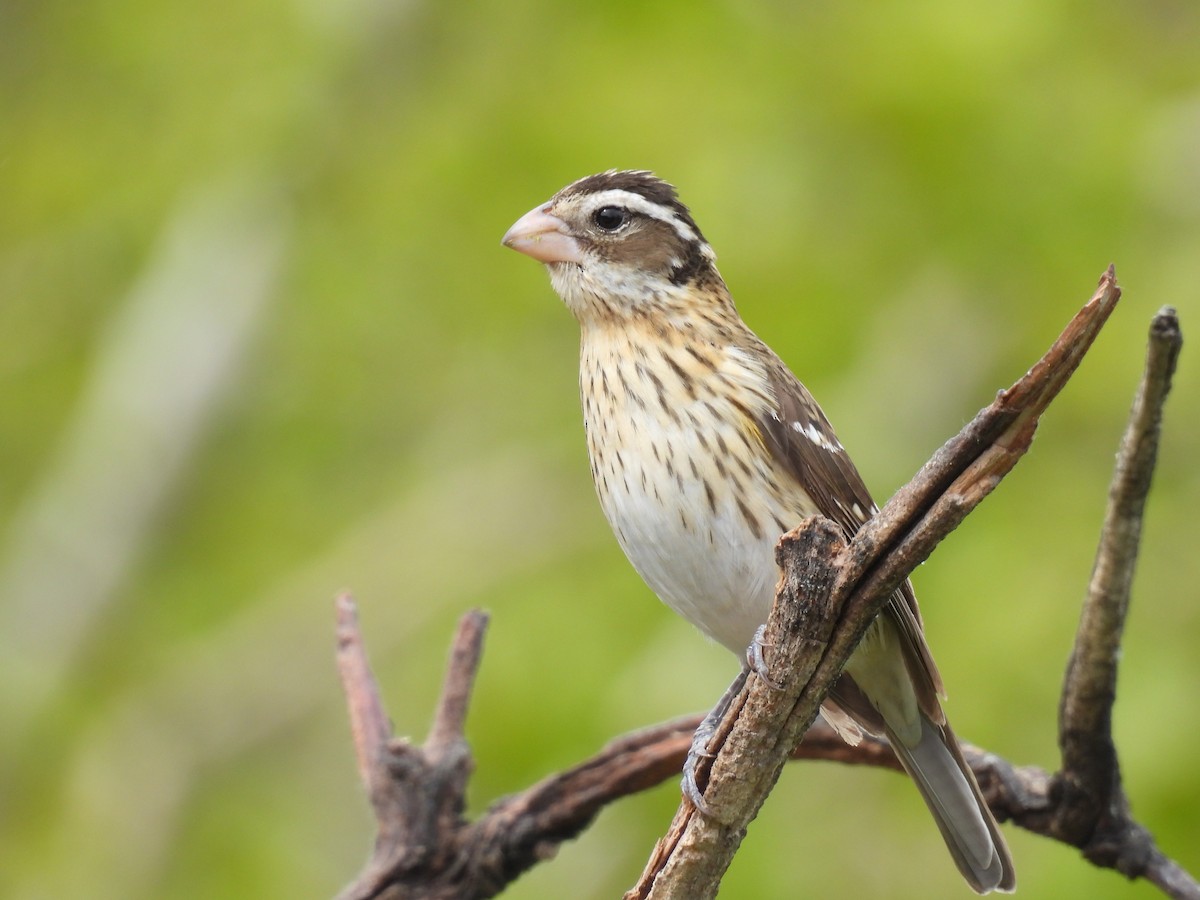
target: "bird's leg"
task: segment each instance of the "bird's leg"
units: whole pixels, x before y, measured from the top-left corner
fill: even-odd
[[[691,746],[683,768],[682,790],[684,794],[702,814],[709,815],[710,810],[697,783],[697,771],[702,759],[711,758],[716,755],[709,751],[707,745],[727,712],[734,698],[744,686],[748,675],[752,670],[765,684],[778,691],[782,686],[770,677],[764,651],[767,646],[763,640],[766,628],[764,623],[758,627],[746,652],[746,664],[709,713],[705,716],[693,736]]]
[[[702,759],[711,758],[716,755],[707,748],[708,743],[728,711],[733,700],[742,689],[750,670],[744,666],[710,712],[705,716],[693,736],[692,742],[683,768],[682,791],[701,814],[710,815],[710,810],[697,783],[697,771]]]
[[[763,641],[766,629],[765,623],[757,628],[752,641],[748,647],[746,653],[747,664],[764,683],[776,690],[781,690],[783,686],[770,677],[764,651],[767,646]]]

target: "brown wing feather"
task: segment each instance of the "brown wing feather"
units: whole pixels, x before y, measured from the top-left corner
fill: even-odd
[[[878,508],[849,456],[840,445],[826,416],[806,388],[764,344],[763,349],[774,364],[767,374],[775,399],[775,411],[759,424],[767,447],[783,468],[813,500],[823,514],[841,526],[848,536],[852,536]],[[943,691],[941,678],[924,638],[920,613],[911,584],[906,580],[884,609],[895,621],[906,645],[906,663],[915,685],[919,702],[924,712],[934,723],[943,724],[945,720],[938,700]],[[819,444],[804,433],[820,433],[829,440]]]

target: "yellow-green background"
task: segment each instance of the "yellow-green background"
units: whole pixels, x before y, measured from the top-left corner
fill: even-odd
[[[0,893],[17,898],[327,897],[355,873],[372,843],[332,659],[332,595],[354,588],[398,733],[424,734],[455,618],[474,605],[494,615],[468,731],[478,760],[472,809],[584,757],[612,735],[712,703],[735,664],[659,606],[622,559],[592,498],[575,395],[575,326],[535,264],[498,246],[509,223],[569,180],[608,167],[649,167],[677,183],[715,247],[743,314],[820,396],[877,495],[886,498],[948,435],[1037,357],[1114,261],[1127,295],[1013,476],[916,576],[957,731],[1019,763],[1054,766],[1056,697],[1151,314],[1164,303],[1179,306],[1185,331],[1200,328],[1200,9],[1192,2],[841,3],[509,2],[17,0],[0,5]],[[1185,866],[1200,870],[1200,622],[1195,512],[1200,500],[1200,391],[1194,354],[1186,350],[1168,413],[1124,653],[1115,727],[1135,813]],[[724,897],[967,896],[915,791],[896,775],[805,764],[787,770],[728,876]],[[511,887],[512,898],[614,897],[633,880],[678,797],[673,784],[605,811],[589,833]],[[1073,850],[1009,829],[1023,898],[1157,896],[1080,861]]]

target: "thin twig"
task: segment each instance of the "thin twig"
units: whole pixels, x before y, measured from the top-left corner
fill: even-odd
[[[1042,413],[1078,366],[1121,297],[1113,266],[1109,265],[1091,299],[1074,316],[1044,356],[1014,385],[999,393],[995,401],[980,412],[958,434],[945,443],[923,467],[855,536],[850,548],[855,564],[844,571],[842,579],[859,583],[857,598],[849,601],[843,616],[852,616],[856,604],[863,603],[868,592],[880,606],[887,596],[948,532],[940,526],[952,522],[950,531],[994,488],[1028,448]],[[883,601],[876,596],[878,584],[884,585]],[[876,564],[881,570],[866,574]]]
[[[373,775],[378,771],[378,753],[386,746],[391,730],[382,702],[379,690],[370,668],[360,630],[356,606],[350,593],[342,593],[335,600],[337,664],[349,712],[352,735],[360,777],[365,786],[370,787]]]
[[[1119,453],[1097,554],[1063,690],[1060,711],[1060,741],[1065,782],[1084,796],[1094,798],[1104,805],[1118,777],[1116,755],[1111,739],[1111,714],[1116,692],[1118,657],[1141,534],[1145,504],[1157,456],[1162,412],[1183,340],[1173,308],[1161,310],[1152,323],[1145,369]],[[1063,823],[1067,832],[1073,830],[1068,823]]]
[[[483,641],[488,619],[487,614],[479,610],[471,610],[460,621],[433,723],[425,745],[425,752],[431,755],[441,752],[463,740],[470,698],[483,650]]]
[[[1133,820],[1122,784],[1118,752],[1112,734],[1112,712],[1116,694],[1121,640],[1129,607],[1132,581],[1139,549],[1145,506],[1157,457],[1163,409],[1182,344],[1182,336],[1174,309],[1161,309],[1152,322],[1144,371],[1119,451],[1097,555],[1067,671],[1059,711],[1059,743],[1063,765],[1053,784],[1057,805],[1051,827],[1059,839],[1079,847],[1093,864],[1114,868],[1130,877],[1146,877],[1174,898],[1199,898],[1200,885],[1158,849],[1149,833]]]

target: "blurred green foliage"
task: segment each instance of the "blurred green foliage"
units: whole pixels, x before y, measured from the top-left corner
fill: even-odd
[[[495,616],[469,728],[478,761],[474,807],[582,758],[613,734],[711,704],[736,665],[657,604],[621,558],[592,499],[575,396],[575,327],[534,264],[498,246],[509,223],[571,179],[612,166],[652,168],[678,185],[715,248],[745,317],[816,391],[879,497],[895,490],[939,443],[1038,356],[1113,260],[1127,294],[1097,345],[1045,422],[1031,456],[916,576],[931,640],[952,693],[949,709],[959,733],[1020,763],[1054,766],[1056,697],[1151,313],[1169,302],[1191,330],[1200,271],[1200,11],[1192,2],[843,3],[603,4],[230,0],[205,3],[15,1],[0,6],[0,699],[0,894],[17,898],[327,897],[356,872],[372,841],[332,662],[331,596],[353,587],[399,733],[424,732],[456,616],[479,604]],[[1124,655],[1115,724],[1132,805],[1169,854],[1200,871],[1198,659],[1200,389],[1187,347],[1170,404]],[[793,766],[755,824],[726,882],[725,897],[967,896],[914,790],[893,774]],[[631,883],[678,797],[670,785],[608,810],[585,836],[512,887],[512,898],[612,897]],[[1089,868],[1072,850],[1009,829],[1023,897],[1154,897],[1153,890]]]

